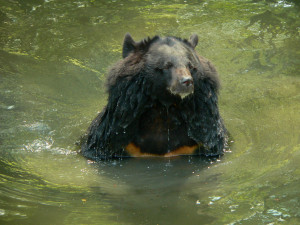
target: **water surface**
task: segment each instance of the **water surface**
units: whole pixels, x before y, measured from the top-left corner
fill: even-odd
[[[299,2],[290,0],[241,1],[237,0],[223,1],[211,0],[195,1],[122,1],[118,0],[106,1],[83,0],[73,1],[45,0],[11,1],[0,0],[0,224],[300,224],[300,218],[300,81],[300,36]],[[226,125],[234,139],[231,151],[218,160],[188,157],[165,159],[137,159],[98,163],[86,160],[76,153],[76,142],[85,131],[91,121],[106,103],[105,80],[108,68],[120,58],[123,38],[127,31],[137,40],[154,35],[169,35],[187,38],[194,33],[199,34],[198,52],[212,61],[218,69],[222,83],[220,95],[220,110]]]

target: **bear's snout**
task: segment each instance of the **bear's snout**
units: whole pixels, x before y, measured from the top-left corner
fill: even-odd
[[[179,68],[175,69],[174,73],[174,77],[176,77],[180,84],[184,86],[188,87],[193,85],[193,79],[190,72],[187,68],[183,67],[184,68]]]
[[[194,90],[194,82],[190,72],[187,68],[183,67],[181,68],[174,68],[172,71],[172,81],[170,86],[169,89],[171,93],[177,95],[181,96],[181,98],[183,98],[190,94],[192,94]]]
[[[192,86],[193,85],[193,81],[192,77],[183,77],[180,81],[181,84],[187,87]]]

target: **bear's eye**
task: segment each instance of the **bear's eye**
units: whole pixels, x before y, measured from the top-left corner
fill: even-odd
[[[157,67],[154,69],[160,72],[163,72],[165,70],[169,70],[172,66],[173,68],[173,64],[170,62],[169,62],[164,65],[160,67]]]
[[[163,72],[163,68],[157,67],[154,69],[158,72]]]
[[[170,62],[167,62],[164,66],[163,70],[164,69],[169,69],[174,65]]]
[[[191,72],[192,71],[196,70],[196,68],[190,63],[188,63],[188,66],[187,66]]]

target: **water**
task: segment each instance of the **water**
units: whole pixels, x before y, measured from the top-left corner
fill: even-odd
[[[240,1],[236,0],[224,1],[209,0],[197,1],[104,1],[82,0],[70,2],[54,0],[6,1],[0,0],[0,205],[0,224],[300,224],[300,171],[299,167],[300,153],[300,89],[299,2],[290,0]],[[121,43],[126,32],[130,32],[136,40],[157,34],[178,36],[188,38],[193,32],[199,35],[198,52],[212,61],[218,69],[222,82],[222,89],[220,93],[220,110],[227,127],[235,140],[230,152],[221,158],[213,160],[189,157],[166,159],[143,159],[121,160],[99,164],[87,160],[76,153],[76,143],[97,113],[106,103],[105,78],[108,68],[121,57]]]

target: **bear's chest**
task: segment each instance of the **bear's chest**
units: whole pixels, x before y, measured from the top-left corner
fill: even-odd
[[[192,154],[194,151],[197,145],[188,135],[188,130],[187,125],[183,118],[182,119],[180,108],[174,106],[168,108],[162,107],[154,107],[146,111],[140,118],[138,122],[138,131],[136,135],[133,139],[129,146],[127,146],[127,151],[132,155],[138,154],[136,155],[144,154],[165,156],[169,156],[173,154]]]

